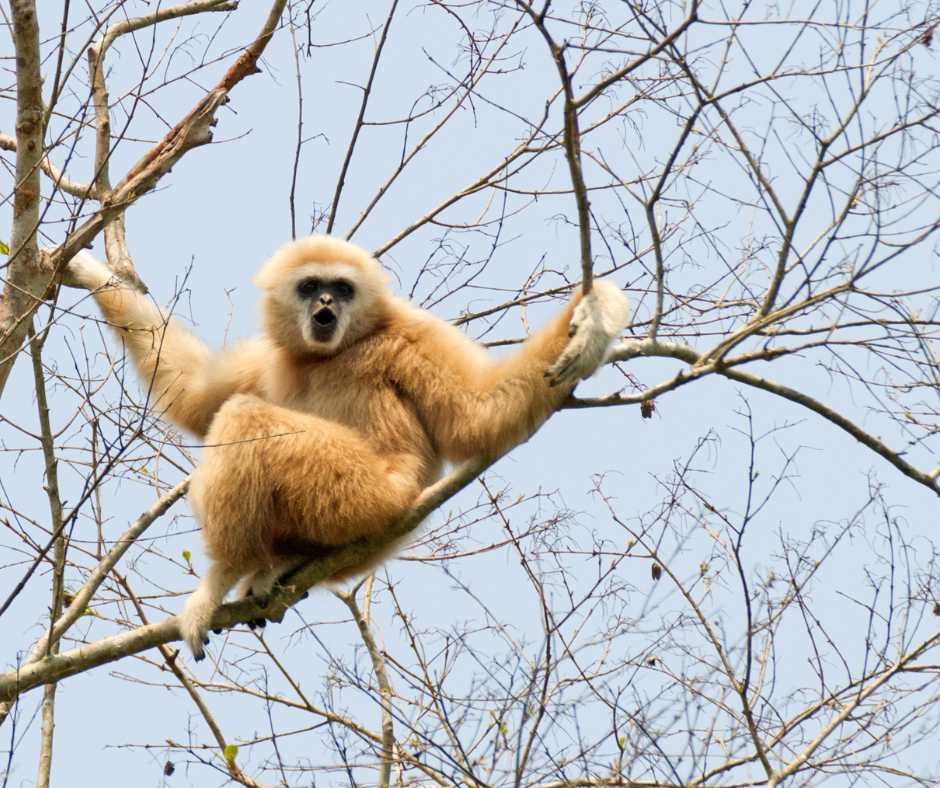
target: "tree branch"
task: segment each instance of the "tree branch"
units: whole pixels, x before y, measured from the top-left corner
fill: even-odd
[[[578,106],[575,100],[571,78],[564,53],[564,45],[559,46],[552,37],[545,24],[545,11],[537,15],[528,3],[518,0],[519,4],[529,16],[548,46],[559,75],[564,97],[564,132],[563,137],[565,154],[577,207],[582,275],[581,291],[586,294],[591,291],[593,280],[593,258],[591,245],[590,204],[584,179],[581,158],[581,137],[578,114]]]

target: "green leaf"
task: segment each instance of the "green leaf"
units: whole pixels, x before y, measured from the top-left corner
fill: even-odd
[[[0,253],[6,255],[10,255],[10,247],[4,242],[0,239]]]
[[[187,564],[191,563],[191,554],[189,550],[185,549],[182,552],[182,556],[184,560],[185,560]]]
[[[224,747],[223,754],[228,765],[233,766],[239,750],[239,746],[232,744],[228,744]]]

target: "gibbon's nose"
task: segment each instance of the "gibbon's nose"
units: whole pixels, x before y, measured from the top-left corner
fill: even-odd
[[[333,303],[333,297],[329,294],[324,293],[319,296],[319,303],[324,306],[331,306]]]

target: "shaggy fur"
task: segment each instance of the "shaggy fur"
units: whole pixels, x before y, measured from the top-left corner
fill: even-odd
[[[92,290],[107,320],[119,330],[142,377],[166,417],[206,440],[203,458],[193,477],[190,500],[201,527],[211,565],[180,618],[183,635],[197,659],[201,659],[212,613],[240,577],[246,593],[266,594],[280,573],[297,562],[298,546],[332,546],[380,533],[406,511],[423,488],[439,476],[443,462],[498,454],[528,437],[568,395],[578,379],[592,373],[627,322],[627,302],[617,287],[601,281],[583,301],[579,295],[509,358],[493,360],[455,328],[389,294],[384,273],[374,259],[355,245],[328,237],[311,237],[284,246],[264,265],[253,281],[262,289],[263,336],[213,356],[202,343],[143,296],[114,282],[106,266],[83,254],[70,263],[71,279]],[[339,313],[337,331],[329,342],[318,342],[310,335],[310,320],[297,291],[298,282],[310,277],[347,279],[355,285],[355,297]]]

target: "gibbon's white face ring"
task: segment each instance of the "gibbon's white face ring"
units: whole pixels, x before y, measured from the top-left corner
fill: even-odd
[[[319,352],[331,352],[337,349],[346,335],[354,313],[361,310],[364,294],[361,287],[361,272],[353,266],[342,263],[311,263],[294,268],[286,279],[282,293],[292,303],[297,304],[301,322],[300,330],[305,343]],[[339,282],[350,285],[353,293],[347,298],[333,297],[326,293],[321,296],[311,298],[303,296],[300,291],[301,284],[308,281],[322,282],[327,284]]]

